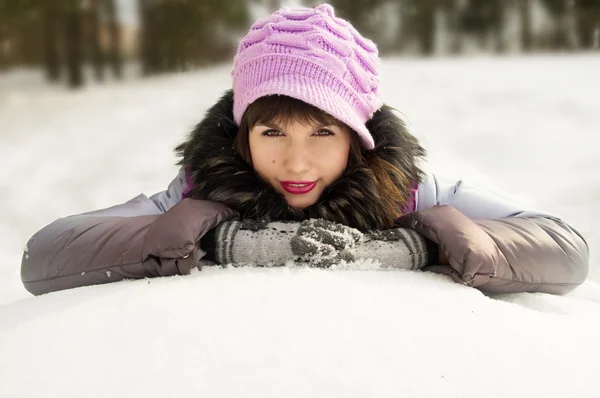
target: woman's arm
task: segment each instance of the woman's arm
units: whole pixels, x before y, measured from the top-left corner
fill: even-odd
[[[431,270],[448,274],[455,280],[482,290],[495,293],[524,292],[541,292],[564,294],[574,289],[586,279],[589,265],[589,250],[586,242],[576,230],[560,219],[541,212],[521,208],[504,196],[493,194],[486,190],[460,181],[452,185],[441,184],[434,176],[429,176],[419,194],[416,212],[405,215],[398,220],[398,225],[412,228],[439,244],[440,251],[449,263],[430,267]]]
[[[128,278],[141,278],[189,273],[204,254],[197,242],[207,231],[233,215],[233,211],[218,203],[188,199],[181,200],[182,179],[180,174],[166,190],[149,198],[141,195],[123,204],[92,212],[58,219],[36,233],[29,241],[22,258],[21,277],[26,289],[36,295],[69,288],[117,281]]]

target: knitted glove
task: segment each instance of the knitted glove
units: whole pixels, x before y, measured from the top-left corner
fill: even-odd
[[[300,261],[306,262],[310,265],[323,268],[327,268],[335,264],[339,264],[342,260],[348,262],[355,260],[347,251],[361,241],[363,235],[361,232],[353,228],[321,219],[304,220],[300,225],[295,236],[291,240],[291,247],[292,251]]]
[[[263,223],[252,221],[228,221],[221,224],[214,230],[214,258],[220,264],[283,265],[288,261],[293,260],[312,266],[325,268],[341,264],[347,264],[357,260],[372,259],[385,268],[418,269],[428,264],[435,256],[435,245],[412,230],[400,228],[363,234],[359,231],[347,226],[320,219],[314,219],[301,222],[277,222]]]
[[[302,223],[295,237],[292,238],[292,251],[302,259],[317,267],[330,267],[334,265],[346,265],[354,261],[370,259],[379,263],[381,268],[418,269],[427,265],[436,258],[436,245],[426,239],[411,229],[398,228],[381,231],[373,231],[367,234],[363,234],[359,231],[350,227],[324,220],[307,220]]]
[[[405,228],[396,228],[382,231],[372,231],[364,236],[363,240],[354,247],[348,250],[350,256],[355,259],[365,259],[369,258],[378,261],[382,268],[391,268],[416,270],[436,262],[438,257],[437,250],[437,245],[413,230]]]
[[[295,256],[291,249],[290,241],[296,234],[300,223],[273,222],[265,223],[251,220],[241,221],[234,221],[221,222],[209,235],[202,239],[201,246],[208,248],[207,252],[213,255],[215,261],[221,264],[248,265],[262,265],[267,266],[284,265],[288,260],[293,260]]]

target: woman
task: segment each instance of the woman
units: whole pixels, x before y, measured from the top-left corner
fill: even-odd
[[[456,281],[489,292],[530,292],[567,293],[585,280],[588,268],[588,246],[574,229],[555,217],[515,206],[513,202],[460,181],[447,183],[417,166],[425,152],[389,106],[384,106],[379,94],[379,60],[376,45],[361,36],[348,22],[335,17],[332,6],[322,5],[313,9],[281,10],[255,23],[241,42],[232,67],[233,87],[211,109],[177,151],[182,156],[180,173],[165,191],[148,198],[142,195],[112,208],[56,220],[31,238],[22,260],[22,281],[33,294],[124,279],[188,273],[207,259],[222,263],[280,264],[293,259],[324,267],[372,257],[384,266],[431,270],[449,275]]]

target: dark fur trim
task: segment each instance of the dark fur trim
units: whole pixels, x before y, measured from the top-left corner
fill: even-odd
[[[186,140],[176,148],[176,153],[183,158],[179,163],[190,169],[195,185],[190,192],[189,197],[220,202],[239,212],[242,219],[281,220],[298,221],[310,218],[321,218],[351,226],[364,231],[386,228],[386,216],[382,213],[374,175],[367,160],[377,157],[392,164],[402,171],[406,178],[402,181],[394,181],[407,198],[413,185],[420,182],[422,174],[416,162],[426,154],[415,137],[409,133],[401,119],[387,106],[383,106],[366,125],[373,136],[376,147],[365,154],[367,162],[349,166],[338,180],[325,189],[318,203],[303,210],[295,210],[288,205],[283,195],[278,193],[235,153],[233,144],[238,128],[233,119],[233,93],[229,89],[214,106],[208,110],[205,117],[194,129]]]

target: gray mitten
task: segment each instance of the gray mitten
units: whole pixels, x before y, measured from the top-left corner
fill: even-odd
[[[270,266],[283,265],[288,261],[293,260],[301,262],[311,266],[328,267],[343,260],[344,250],[352,246],[361,239],[362,235],[359,231],[349,227],[324,220],[317,219],[300,222],[270,222],[266,223],[252,220],[223,222],[215,229],[214,240],[214,253],[215,259],[219,264],[261,265]]]
[[[284,265],[287,261],[294,260],[316,267],[327,268],[333,265],[350,265],[352,261],[371,259],[376,261],[384,268],[418,269],[428,264],[435,246],[413,230],[400,228],[383,231],[376,231],[366,234],[347,226],[321,219],[312,219],[300,222],[274,222],[264,223],[252,221],[228,221],[221,224],[215,229],[215,259],[219,264],[276,265]]]
[[[430,264],[435,256],[436,247],[434,243],[429,241],[414,230],[403,228],[397,228],[380,231],[372,231],[366,234],[347,226],[320,219],[303,221],[296,234],[292,239],[292,251],[303,260],[314,266],[327,268],[333,265],[345,265],[352,269],[352,262],[360,260],[374,260],[383,268],[411,269],[415,270]]]
[[[248,265],[262,265],[267,266],[284,265],[288,260],[293,260],[295,256],[291,249],[290,242],[295,235],[300,225],[299,223],[274,222],[264,223],[250,220],[246,221],[234,221],[222,222],[215,230],[214,237],[214,256],[216,261],[221,264]]]
[[[353,248],[349,249],[349,255],[356,259],[365,259],[369,258],[378,261],[383,268],[391,268],[416,270],[428,265],[435,261],[437,248],[435,244],[425,238],[414,230],[405,228],[396,228],[382,231],[372,231],[364,236],[363,240]]]
[[[321,219],[310,219],[302,222],[291,242],[292,251],[301,261],[306,262],[313,266],[327,268],[342,261],[352,261],[353,257],[348,254],[348,250],[353,247],[363,238],[363,234],[356,229],[344,225]]]

